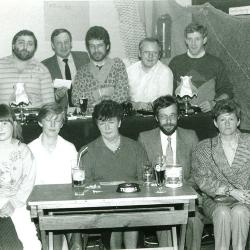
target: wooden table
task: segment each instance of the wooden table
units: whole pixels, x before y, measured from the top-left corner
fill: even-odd
[[[87,191],[84,196],[75,197],[73,187],[69,184],[61,184],[57,185],[41,185],[35,186],[29,198],[28,202],[31,212],[31,217],[39,219],[39,227],[41,234],[43,249],[47,249],[48,245],[46,238],[46,231],[61,230],[86,229],[118,228],[137,227],[167,225],[181,225],[181,231],[179,245],[179,249],[184,249],[186,227],[189,211],[195,211],[195,200],[197,196],[196,192],[189,186],[185,186],[175,189],[166,188],[166,193],[160,194],[156,193],[156,187],[145,187],[141,185],[141,191],[136,193],[120,193],[116,192],[117,185],[104,185],[94,193],[92,190]]]

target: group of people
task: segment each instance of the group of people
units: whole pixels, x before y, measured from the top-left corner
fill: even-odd
[[[87,32],[85,40],[87,52],[72,51],[72,35],[67,29],[56,29],[51,34],[51,46],[56,54],[40,63],[33,58],[37,47],[36,37],[31,31],[25,30],[18,32],[14,37],[12,43],[12,55],[4,58],[0,59],[0,188],[0,245],[5,244],[3,249],[41,249],[39,235],[26,207],[26,201],[34,185],[71,183],[71,167],[86,146],[77,153],[74,145],[58,135],[63,125],[67,109],[78,106],[81,98],[88,98],[88,110],[100,132],[100,137],[87,145],[89,151],[81,157],[80,164],[86,171],[86,182],[115,181],[140,181],[142,177],[142,167],[148,161],[152,166],[158,154],[168,156],[170,147],[175,161],[183,166],[183,181],[201,192],[203,213],[214,222],[215,250],[229,250],[231,235],[233,250],[244,249],[247,239],[249,227],[249,210],[250,198],[249,187],[250,135],[241,133],[238,128],[240,121],[240,107],[232,98],[232,87],[226,73],[225,67],[221,60],[205,51],[207,39],[206,27],[192,22],[185,29],[185,41],[188,49],[186,53],[173,58],[168,67],[160,61],[161,49],[159,42],[153,38],[144,38],[139,45],[139,61],[126,68],[121,59],[108,57],[111,47],[109,34],[103,27],[97,26],[91,27]],[[204,113],[211,112],[213,122],[218,131],[218,136],[199,142],[196,132],[178,127],[180,112],[174,92],[180,81],[180,76],[192,76],[192,82],[198,89],[198,95],[194,102]],[[42,130],[41,135],[27,146],[21,142],[20,127],[9,104],[13,95],[14,83],[23,83],[30,102],[29,107],[39,108],[38,123]],[[130,101],[135,109],[152,110],[158,125],[156,129],[140,133],[138,142],[123,136],[118,132],[124,116],[121,103]],[[130,248],[137,248],[138,231],[123,231],[115,230],[108,234],[108,249]],[[196,216],[189,218],[186,239],[187,250],[200,250],[203,225],[198,209]],[[70,234],[54,234],[54,244],[57,249],[62,249],[62,245],[67,242],[70,249],[81,249],[81,231]],[[169,245],[168,230],[156,231],[159,244],[162,248]],[[54,88],[52,80],[60,79],[72,81],[69,88],[64,87]],[[220,201],[217,196],[232,197],[233,202],[228,203]]]

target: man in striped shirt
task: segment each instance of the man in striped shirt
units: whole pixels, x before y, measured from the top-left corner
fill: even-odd
[[[12,55],[5,57],[0,59],[0,103],[4,103],[9,104],[15,100],[15,87],[18,82],[23,84],[29,100],[29,106],[27,107],[37,108],[46,103],[54,101],[54,92],[51,77],[49,72],[44,65],[33,58],[37,47],[37,40],[35,36],[32,31],[26,30],[22,30],[17,33],[14,37],[12,41]]]

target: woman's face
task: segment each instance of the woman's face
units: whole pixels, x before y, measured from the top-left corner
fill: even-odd
[[[12,139],[13,133],[13,125],[10,121],[6,120],[0,120],[0,141],[6,141]]]
[[[48,114],[45,118],[44,117],[40,123],[39,121],[39,125],[42,127],[43,131],[43,134],[47,135],[49,137],[53,137],[57,136],[60,130],[63,125],[63,115],[65,114],[61,114],[55,115],[57,114]]]
[[[239,121],[235,113],[222,113],[224,114],[220,114],[214,122],[215,125],[218,129],[221,135],[231,135],[235,133],[240,123],[240,119]]]
[[[97,125],[103,138],[109,141],[111,141],[119,137],[119,130],[118,130],[120,126],[121,122],[117,117],[113,117],[103,121],[101,120],[97,120]]]

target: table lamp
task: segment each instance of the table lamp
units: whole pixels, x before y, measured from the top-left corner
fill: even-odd
[[[14,87],[13,99],[15,99],[9,103],[11,104],[9,105],[16,107],[17,107],[21,110],[20,111],[19,117],[22,124],[26,122],[25,121],[24,107],[29,105],[30,102],[27,94],[25,90],[25,88],[24,83],[16,83]]]
[[[192,76],[181,76],[181,81],[180,85],[176,88],[175,95],[184,101],[184,115],[187,116],[188,116],[188,111],[190,107],[190,101],[195,95],[196,97],[198,93],[198,89],[193,85],[191,80],[192,78]]]

